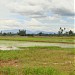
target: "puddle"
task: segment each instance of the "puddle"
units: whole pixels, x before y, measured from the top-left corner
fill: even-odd
[[[50,43],[38,42],[31,42],[19,41],[0,41],[0,50],[17,50],[19,46],[20,47],[28,47],[41,46],[56,46],[64,48],[75,48],[74,44],[69,44],[57,43]]]

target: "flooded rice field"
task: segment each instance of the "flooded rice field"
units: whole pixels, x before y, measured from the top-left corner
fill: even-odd
[[[38,42],[32,42],[18,41],[0,41],[0,50],[18,50],[20,46],[21,47],[28,47],[41,46],[56,46],[64,48],[75,48],[74,44],[70,44],[58,43],[52,43]]]

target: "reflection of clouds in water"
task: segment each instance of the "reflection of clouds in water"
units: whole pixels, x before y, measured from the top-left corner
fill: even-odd
[[[15,50],[20,49],[17,47],[28,47],[41,46],[56,46],[64,48],[74,48],[75,47],[74,44],[69,44],[57,43],[50,43],[38,42],[29,42],[17,41],[0,41],[0,50]]]

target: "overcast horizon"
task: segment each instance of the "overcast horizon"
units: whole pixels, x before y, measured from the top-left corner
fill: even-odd
[[[74,29],[75,31],[74,24],[75,19],[74,15],[75,17],[74,6],[74,0],[7,0],[3,1],[5,0],[0,0],[0,31],[3,30],[7,30],[20,29],[24,29],[32,31],[39,31],[52,32],[56,32],[58,31],[60,27],[65,28],[66,28],[66,31],[71,30],[75,32]]]

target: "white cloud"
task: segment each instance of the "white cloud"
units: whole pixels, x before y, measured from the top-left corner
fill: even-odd
[[[48,0],[40,0],[42,1],[38,0],[31,0],[33,1],[29,0],[23,0],[20,2],[18,2],[14,3],[16,2],[11,3],[8,7],[10,8],[11,12],[18,13],[25,16],[30,17],[34,18],[33,17],[35,18],[38,17],[44,17],[48,15],[46,15],[48,10],[48,9],[47,5],[48,7],[50,3],[49,4]],[[14,6],[14,7],[13,8],[13,6]]]
[[[5,19],[0,19],[0,30],[5,30],[16,29],[20,27],[21,27],[21,23],[15,20],[11,20],[7,19],[9,20]]]
[[[0,20],[0,29],[15,29],[20,28],[18,29],[22,28],[21,29],[25,28],[33,30],[42,30],[40,29],[47,31],[51,31],[51,30],[55,31],[58,30],[59,27],[66,27],[70,29],[70,28],[73,29],[74,27],[73,23],[72,24],[67,20],[65,19],[67,18],[72,20],[73,21],[74,19],[73,20],[74,16],[74,0],[7,0],[3,1],[5,0],[0,0],[0,19],[4,19],[2,20]],[[20,14],[18,15],[26,17],[30,19],[29,22],[26,18],[24,23],[23,23],[19,21],[19,18],[12,20],[15,16],[11,15],[14,13],[15,14]],[[9,19],[9,20],[6,19],[10,18]]]
[[[18,1],[16,2],[11,2],[9,6],[12,11],[12,12],[19,13],[22,15],[28,16],[34,18],[32,17],[36,18],[34,17],[40,17],[47,16],[48,11],[53,12],[55,14],[57,14],[63,16],[67,16],[65,15],[70,16],[74,14],[74,2],[73,4],[74,0],[23,0],[19,2]]]
[[[0,20],[0,30],[5,30],[18,29],[24,29],[34,31],[40,31],[53,32],[51,31],[56,32],[59,30],[60,26],[63,27],[64,28],[65,27],[67,30],[70,29],[74,31],[75,30],[71,27],[73,26],[69,26],[69,28],[67,24],[65,25],[63,25],[61,22],[61,26],[59,23],[57,25],[55,22],[54,26],[52,22],[52,24],[48,24],[44,23],[44,24],[33,18],[31,20],[27,21],[26,21],[23,23],[20,22],[16,20],[10,20],[4,19],[6,20],[2,19],[4,20]]]

